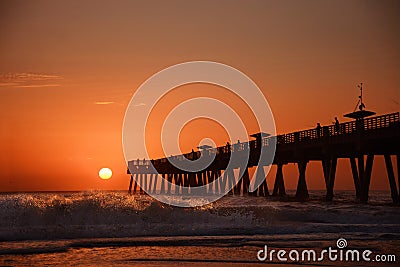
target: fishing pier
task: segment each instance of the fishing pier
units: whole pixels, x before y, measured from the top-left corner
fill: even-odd
[[[326,200],[333,200],[336,172],[338,159],[349,159],[356,197],[361,202],[367,202],[368,198],[373,164],[376,156],[383,156],[385,161],[387,176],[391,191],[393,202],[400,203],[399,193],[400,177],[400,121],[399,112],[377,116],[372,111],[365,111],[361,96],[361,103],[358,110],[344,116],[355,120],[352,121],[325,126],[274,136],[262,133],[252,135],[254,140],[215,148],[209,147],[200,147],[200,150],[168,158],[163,158],[152,160],[133,160],[128,162],[128,172],[131,176],[129,187],[129,193],[143,192],[143,188],[147,192],[163,194],[190,194],[192,188],[208,185],[207,194],[219,194],[230,184],[232,189],[228,194],[259,196],[285,196],[286,192],[283,171],[284,166],[290,163],[298,165],[298,173],[296,199],[305,200],[309,197],[306,178],[306,171],[308,163],[312,161],[321,161],[326,189]],[[213,161],[205,169],[195,172],[182,171],[169,161],[182,159],[197,160],[202,154],[206,156],[214,157]],[[239,156],[245,152],[249,155],[245,169],[240,171],[242,177],[235,177],[234,170],[236,166],[227,168],[230,158],[235,154]],[[272,165],[276,165],[277,169],[274,184],[271,191],[267,183],[263,167]],[[263,181],[254,192],[250,192],[250,178],[248,169],[257,166],[254,178]],[[276,146],[274,158],[271,162],[260,160],[260,151],[270,149],[272,144]],[[171,184],[180,185],[180,192],[171,192]],[[397,184],[393,165],[392,159],[397,165]],[[145,188],[139,187],[136,180]],[[219,177],[219,181],[212,183]]]

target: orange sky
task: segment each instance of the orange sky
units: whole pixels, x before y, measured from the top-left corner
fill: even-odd
[[[150,76],[168,66],[187,61],[202,60],[221,62],[241,70],[257,83],[268,100],[274,115],[278,134],[316,126],[316,122],[330,124],[333,118],[353,110],[358,94],[357,83],[364,82],[366,107],[380,114],[399,111],[400,57],[400,19],[398,15],[400,4],[396,1],[164,1],[0,1],[0,144],[0,191],[49,190],[126,189],[128,184],[121,142],[122,122],[126,107],[136,89]],[[200,137],[216,135],[220,146],[226,142],[217,126],[209,122],[199,121],[187,126],[182,133],[181,141],[183,150],[193,147]],[[387,176],[380,157],[373,168],[372,185],[374,189],[388,189]],[[312,163],[306,174],[310,189],[324,189],[320,163]],[[353,189],[348,162],[340,160],[336,189]],[[210,91],[197,85],[182,87],[178,94],[183,99],[196,95],[204,95]],[[297,177],[295,166],[285,168],[285,181],[289,188],[295,188]],[[112,168],[114,175],[110,180],[99,180],[98,171],[103,166]],[[231,104],[241,110],[240,104],[232,100]],[[217,130],[205,132],[204,128]]]

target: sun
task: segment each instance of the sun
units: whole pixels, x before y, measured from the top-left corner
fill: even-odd
[[[99,177],[102,179],[106,180],[112,177],[112,172],[110,168],[103,168],[101,169],[100,169],[99,173]]]

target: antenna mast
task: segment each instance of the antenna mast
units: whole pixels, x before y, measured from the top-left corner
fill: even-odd
[[[359,100],[360,98],[359,103],[360,101],[359,110],[362,111],[365,107],[365,105],[364,105],[362,97],[363,97],[363,90],[362,92],[363,88],[362,87],[363,83],[361,82],[358,86],[360,89],[360,93]]]
[[[358,101],[353,112],[344,115],[345,117],[352,118],[358,120],[362,120],[363,118],[371,116],[376,114],[376,113],[371,111],[365,110],[365,105],[363,102],[363,83],[360,83],[358,86],[359,90],[360,88],[360,93]],[[360,110],[357,110],[357,106],[358,108]]]

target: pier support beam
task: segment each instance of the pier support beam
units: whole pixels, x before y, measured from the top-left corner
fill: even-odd
[[[306,182],[305,174],[308,161],[300,161],[302,162],[298,162],[299,177],[298,182],[296,194],[296,198],[297,198],[300,200],[305,200],[309,198],[309,195]]]
[[[364,203],[368,202],[369,191],[373,162],[375,156],[371,154],[367,155],[367,159],[365,163],[364,159],[364,155],[359,155],[357,158],[357,163],[355,158],[351,156],[350,160],[353,177],[355,187],[356,191],[356,195],[359,200]]]
[[[274,185],[273,194],[271,195],[276,196],[282,196],[286,195],[284,182],[283,175],[283,164],[279,164],[279,162],[277,166],[277,171]]]
[[[207,194],[212,195],[213,193],[212,183],[214,179],[214,172],[212,171],[206,171],[207,181],[208,186],[207,187]]]
[[[169,194],[172,194],[172,190],[170,189],[171,187],[175,189],[177,188],[174,186],[178,184],[178,174],[174,173],[175,174],[170,174],[169,177],[170,177],[168,181],[171,183],[168,185],[169,189],[168,188]],[[174,191],[174,194],[178,194],[180,192]]]
[[[137,182],[136,181],[135,179],[133,189],[133,194],[136,194],[137,188],[139,187]]]
[[[130,180],[130,181],[128,193],[131,194],[133,181],[134,179],[133,180],[133,176],[131,173]]]
[[[356,191],[356,195],[359,200],[364,203],[368,202],[369,190],[373,163],[374,155],[367,155],[367,159],[366,164],[364,160],[364,155],[357,156],[357,164],[354,157],[350,158],[351,167]],[[357,165],[358,162],[358,167]]]
[[[216,181],[215,185],[216,187],[216,191],[215,193],[219,195],[222,194],[223,194],[223,189],[221,187],[221,182],[217,183]],[[215,173],[215,179],[219,179],[221,181],[223,177],[222,176],[222,172],[221,170],[217,170]]]
[[[225,170],[221,178],[220,179],[219,185],[221,192],[222,195],[225,192],[226,188],[226,184],[228,180],[228,174],[227,170]],[[229,191],[228,193],[230,193]]]
[[[255,193],[256,197],[258,191],[258,196],[269,196],[269,191],[263,166],[258,166],[256,172],[256,181],[262,181],[262,182]]]
[[[145,184],[144,183],[144,174],[138,174],[139,176],[139,183],[138,183],[140,194],[143,194],[143,190],[141,185]]]
[[[224,192],[226,190],[225,185],[226,181],[228,184],[228,188],[231,188],[228,194],[234,194],[235,189],[235,185],[236,183],[233,169],[226,169],[224,172],[224,182],[221,188],[225,189],[221,192]]]
[[[198,186],[196,184],[196,173],[190,172],[188,175],[189,183],[189,187],[194,187]]]
[[[361,198],[361,190],[360,179],[358,173],[356,159],[353,157],[351,157],[350,160],[351,167],[354,184],[356,193],[356,198],[359,199]]]
[[[154,175],[154,179],[153,184],[152,193],[155,194],[157,189],[157,185],[158,177],[160,175],[156,174],[152,174]]]
[[[183,187],[184,185],[182,192],[182,194],[187,195],[189,192],[190,183],[189,182],[189,174],[187,173],[183,173],[182,175],[183,183]]]
[[[249,195],[249,191],[250,181],[249,174],[247,166],[244,171],[244,172],[243,176],[241,180],[243,180],[243,196],[245,195]]]
[[[203,186],[207,184],[207,171],[203,171],[201,174],[202,180],[202,184],[201,185]]]
[[[239,174],[238,181],[234,187],[233,191],[235,195],[239,195],[240,197],[242,185],[243,180],[242,178],[244,177],[240,177],[240,172],[242,171],[239,171]],[[235,179],[235,182],[236,180],[234,176],[233,179]],[[244,171],[243,174],[244,176]]]
[[[233,170],[226,169],[223,174],[220,180],[220,184],[219,185],[221,194],[225,194],[223,193],[227,190],[226,186],[231,189],[227,192],[227,193],[232,195],[234,191],[235,179]],[[219,176],[221,176],[221,171],[219,171]]]
[[[149,178],[152,176],[149,174],[143,174],[143,177],[145,186],[143,188],[143,193],[146,194],[147,194],[148,191],[150,186],[150,182]]]
[[[162,174],[161,183],[160,194],[165,194],[165,175],[164,173]]]
[[[183,193],[182,189],[184,181],[184,174],[182,173],[178,173],[180,174],[176,174],[176,183],[178,187],[177,188],[178,192],[177,190],[176,194],[183,194]]]
[[[197,180],[196,185],[197,186],[202,186],[203,184],[203,172],[200,172],[196,173]]]
[[[241,172],[242,174],[243,172],[242,177],[238,177],[239,180],[235,187],[234,193],[240,196],[242,191],[243,196],[249,194],[249,190],[250,180],[249,176],[248,169],[247,167],[243,167],[245,168],[241,170],[240,169],[239,176]],[[242,186],[243,183],[243,188]]]
[[[333,193],[335,178],[337,163],[337,158],[328,158],[330,159],[326,159],[322,160],[322,163],[327,192],[326,193],[326,200],[328,201],[332,201],[333,199],[334,194]]]
[[[364,162],[363,157],[362,155],[359,159],[359,167],[358,165],[359,171],[359,175],[361,183],[361,196],[360,200],[365,203],[368,202],[370,184],[372,169],[374,157],[374,155],[367,155],[367,159],[365,167],[365,169],[363,168]],[[361,164],[360,163],[360,158],[362,159]],[[362,168],[364,170],[361,172]]]
[[[149,179],[149,183],[147,185],[146,191],[150,193],[151,192],[151,188],[153,183],[153,174],[149,174],[146,176],[150,177]]]
[[[219,194],[219,185],[216,181],[217,178],[218,180],[218,173],[216,170],[212,170],[207,172],[208,180],[208,194],[212,195],[213,194]]]
[[[399,195],[396,183],[395,178],[391,157],[390,155],[384,155],[385,163],[387,171],[389,181],[391,192],[391,196],[394,203],[399,203]],[[397,156],[397,165],[399,165],[399,156]]]
[[[174,175],[175,174],[167,174],[167,182],[168,180],[167,187],[167,194],[171,194],[171,186]]]

